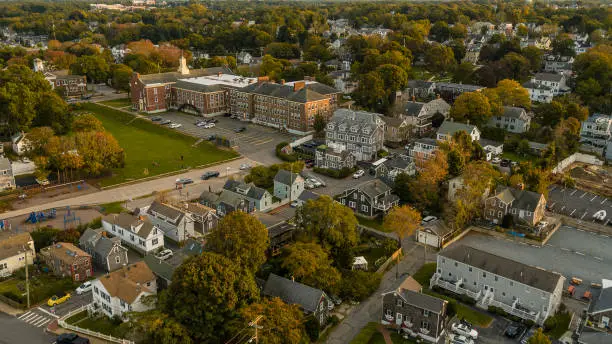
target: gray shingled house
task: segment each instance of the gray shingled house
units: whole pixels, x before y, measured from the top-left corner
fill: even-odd
[[[593,300],[590,304],[587,312],[589,319],[594,325],[594,327],[602,329],[612,330],[612,280],[606,279],[602,279],[601,283],[602,287],[600,291],[594,291],[594,295]]]
[[[528,131],[530,127],[531,118],[523,108],[517,107],[508,106],[504,106],[503,113],[498,116],[492,116],[486,126],[492,127],[501,128],[509,132],[516,133],[524,133]]]
[[[260,188],[251,183],[247,184],[242,182],[231,180],[227,180],[223,188],[223,190],[220,196],[221,199],[228,198],[226,194],[231,193],[234,197],[229,197],[231,202],[236,201],[236,198],[249,200],[249,209],[260,211],[267,211],[273,206],[272,195],[267,190]]]
[[[506,188],[499,190],[485,201],[485,206],[484,215],[487,220],[501,224],[504,217],[508,214],[512,215],[515,223],[522,223],[531,226],[535,226],[543,218],[546,204],[546,200],[542,194],[526,190],[521,190],[513,188]]]
[[[97,267],[102,269],[106,272],[111,272],[120,268],[128,264],[128,260],[127,249],[121,245],[121,239],[117,237],[108,238],[103,228],[94,229],[88,228],[82,235],[79,240],[79,247],[89,254],[92,258],[93,264]]]
[[[288,304],[297,304],[308,315],[312,314],[318,321],[321,326],[325,325],[329,316],[329,306],[332,302],[324,291],[279,276],[272,273],[269,276],[263,288],[263,295],[270,297],[278,297]]]
[[[379,215],[387,212],[399,203],[399,197],[396,195],[391,193],[392,189],[386,184],[379,180],[372,180],[345,190],[338,198],[340,203],[347,206],[357,213],[366,216],[371,217]]]
[[[289,171],[280,169],[277,173],[274,178],[274,196],[282,200],[285,199],[290,198],[291,201],[296,200],[299,196],[304,190],[304,178],[298,174],[289,172]]]

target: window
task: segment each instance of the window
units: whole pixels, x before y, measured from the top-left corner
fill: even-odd
[[[397,300],[397,305],[398,307],[402,307],[402,300],[400,299]]]
[[[352,201],[349,201],[349,206],[350,208],[354,208],[356,207],[356,203]]]
[[[458,263],[456,261],[454,264],[455,267],[458,267]]]
[[[386,315],[388,316],[392,316],[392,310],[391,309],[387,309],[386,311]]]
[[[93,289],[95,294],[98,294],[98,288],[94,286],[94,288]]]
[[[469,267],[468,271],[469,269],[469,272],[472,272],[472,267]]]
[[[503,215],[501,211],[498,212],[498,217],[502,217]]]
[[[120,262],[120,258],[121,257],[117,256],[115,258],[116,263],[119,264]]]
[[[362,205],[361,207],[362,211],[367,212],[369,211],[369,207],[366,205]]]
[[[78,273],[74,275],[74,277],[75,281],[79,281],[80,279],[80,277]]]
[[[495,276],[494,279],[496,281],[498,281],[498,276]]]
[[[158,243],[158,239],[156,238],[157,239],[153,239],[152,242],[153,245],[157,245]]]
[[[77,264],[73,264],[73,271],[76,271],[78,269],[78,265]]]
[[[506,293],[504,292],[502,292],[502,296],[506,296]]]
[[[422,321],[421,324],[421,328],[427,330],[431,329],[430,328],[430,326],[429,322],[425,321]]]
[[[513,281],[511,281],[509,282],[510,286],[513,286]]]
[[[482,275],[483,278],[486,278],[486,272],[483,272]]]
[[[397,313],[397,319],[401,324],[402,319],[402,315],[401,313]]]
[[[423,315],[424,317],[428,317],[429,315],[429,311],[427,310],[423,310]]]

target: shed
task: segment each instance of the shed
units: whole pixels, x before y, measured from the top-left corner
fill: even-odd
[[[364,256],[357,256],[359,257],[355,257],[352,266],[352,270],[362,270],[367,271],[368,269],[368,263]]]

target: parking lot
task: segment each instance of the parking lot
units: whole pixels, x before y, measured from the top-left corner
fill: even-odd
[[[565,215],[585,221],[597,222],[606,225],[612,222],[612,200],[592,193],[572,188],[565,188],[558,186],[554,186],[550,189],[547,206],[549,211]],[[600,210],[606,210],[606,217],[602,220],[597,220],[592,216]]]
[[[280,132],[276,129],[237,120],[222,116],[213,117],[218,120],[214,128],[202,128],[195,125],[196,121],[204,119],[202,117],[178,112],[168,112],[159,115],[160,117],[182,125],[178,130],[186,133],[195,137],[205,138],[213,134],[219,136],[226,137],[235,145],[238,152],[247,157],[263,164],[272,164],[280,162],[275,153],[275,148],[278,143],[283,142],[290,142],[300,137],[298,136]],[[243,132],[239,133],[234,132],[234,128],[244,127],[248,128]]]

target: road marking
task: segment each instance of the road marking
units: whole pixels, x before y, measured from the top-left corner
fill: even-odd
[[[599,257],[592,257],[595,259],[601,261],[603,261],[603,258]]]
[[[574,252],[577,254],[583,256],[585,256],[585,254],[581,252],[577,251]]]
[[[37,314],[35,313],[30,313],[27,317],[21,318],[20,319],[27,322],[29,319],[33,319],[32,318],[37,316]]]
[[[37,327],[40,327],[50,321],[50,319],[48,318],[44,318],[41,321],[31,324]]]
[[[551,210],[557,202],[555,202],[550,206]]]
[[[257,146],[268,143],[272,141],[273,141],[273,139],[269,139],[262,142],[254,144]]]
[[[605,238],[609,238],[609,236],[608,235],[600,234],[600,236]]]
[[[602,202],[600,202],[600,204],[604,204],[607,200],[607,198],[604,198]]]
[[[575,208],[570,214],[571,217],[576,210]]]
[[[561,248],[561,250],[566,251],[570,251],[570,249],[566,248]]]
[[[545,243],[545,246],[552,247],[554,246],[552,245],[547,243],[546,245]]]
[[[49,315],[51,315],[51,316],[56,318],[57,319],[61,318],[60,317],[40,307],[38,307],[39,310]]]
[[[27,316],[31,314],[33,312],[29,311],[26,313],[25,313],[18,317],[18,319],[22,319]]]
[[[576,189],[569,195],[573,196],[576,191],[577,193],[577,189]]]
[[[585,217],[588,212],[586,211],[585,212],[580,219],[582,220],[584,217],[584,215]]]
[[[593,202],[592,201],[597,198],[597,196],[595,196],[589,201]]]
[[[575,229],[578,231],[584,232],[584,230],[577,228]]]
[[[583,198],[587,193],[588,192],[584,192],[583,195],[580,196],[580,198]]]
[[[563,206],[560,211],[563,211],[565,208],[565,206]]]

